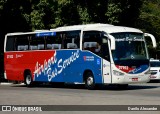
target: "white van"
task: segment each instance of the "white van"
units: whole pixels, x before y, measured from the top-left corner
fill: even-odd
[[[151,65],[150,69],[151,73],[150,80],[153,81],[151,80],[156,80],[160,82],[160,60],[155,59],[157,60],[153,59],[151,59],[150,62],[150,67]]]

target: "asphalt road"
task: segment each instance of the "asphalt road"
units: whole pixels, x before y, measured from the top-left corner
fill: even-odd
[[[37,87],[29,88],[28,88],[23,85],[18,85],[14,84],[10,85],[0,85],[0,105],[160,105],[160,83],[148,83],[146,84],[134,84],[130,85],[127,89],[118,89],[117,87],[113,86],[104,86],[95,90],[88,90],[82,85],[76,85],[60,86],[56,87],[49,85],[42,85]],[[65,113],[82,113],[83,111],[78,112],[72,111],[71,112],[67,111],[68,112],[60,111],[54,113],[60,113],[58,114]],[[108,113],[112,113],[119,114],[122,112],[117,111],[116,112],[110,111],[109,110]],[[160,114],[160,111],[153,111],[152,110],[152,114]],[[121,113],[124,114],[128,114],[128,111],[126,111]],[[91,111],[85,113],[89,113],[96,114],[96,112],[89,112]],[[151,112],[145,111],[146,114],[150,114]],[[140,113],[144,114],[144,111],[140,111]],[[103,111],[102,111],[99,112],[103,113],[107,113]],[[48,112],[46,113],[51,113],[53,114],[53,112]],[[133,111],[129,112],[133,114]]]

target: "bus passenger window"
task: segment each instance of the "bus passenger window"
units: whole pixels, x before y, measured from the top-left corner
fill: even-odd
[[[14,36],[7,36],[6,49],[6,51],[15,51],[16,49],[15,45],[16,43],[16,37]]]
[[[30,45],[30,50],[37,50],[39,48],[35,45]]]
[[[18,45],[18,49],[16,50],[20,51],[23,51],[28,50],[28,45]]]
[[[61,46],[62,44],[61,45],[62,41],[61,36],[62,32],[58,32],[57,31],[56,36],[50,36],[46,38],[46,49],[50,50],[55,49],[60,49],[63,47]]]
[[[33,50],[44,50],[45,48],[45,37],[36,37],[33,35],[31,36],[30,37],[30,48],[28,49]]]
[[[52,49],[61,49],[61,44],[52,44]]]
[[[67,43],[67,49],[77,49],[77,45],[74,43]]]
[[[47,44],[47,49],[61,49],[61,44]]]
[[[62,40],[62,48],[67,49],[79,49],[80,45],[80,30],[76,30],[74,31],[67,31],[63,33]]]
[[[97,42],[84,42],[84,50],[89,50],[93,52],[95,52],[97,47]]]
[[[47,49],[52,49],[52,44],[47,44]]]
[[[16,36],[16,44],[15,42],[16,46],[16,50],[19,51],[24,51],[28,50],[29,46],[29,39],[27,35],[18,35],[20,36]]]
[[[44,50],[44,44],[38,44],[38,50]]]
[[[84,50],[88,50],[98,55],[100,54],[102,41],[101,40],[101,32],[97,31],[86,31],[85,33],[84,31],[83,42],[83,48]]]
[[[102,50],[101,49],[101,45],[98,43],[97,43],[95,51],[96,54],[100,55],[100,53]]]

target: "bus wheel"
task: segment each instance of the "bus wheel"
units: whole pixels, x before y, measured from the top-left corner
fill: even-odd
[[[31,74],[27,74],[25,77],[25,83],[27,87],[32,87],[33,86],[33,82]]]
[[[95,83],[93,75],[91,72],[88,72],[86,77],[85,80],[85,85],[87,89],[91,90],[95,89]]]

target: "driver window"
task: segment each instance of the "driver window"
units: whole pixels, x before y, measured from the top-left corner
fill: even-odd
[[[104,37],[102,39],[101,52],[101,57],[107,60],[108,61],[110,61],[109,46],[108,45],[109,42],[107,41],[109,41],[108,38]]]

